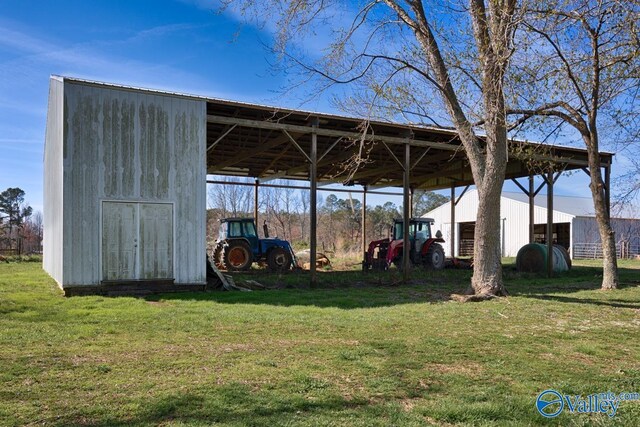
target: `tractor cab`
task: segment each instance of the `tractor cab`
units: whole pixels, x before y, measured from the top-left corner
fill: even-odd
[[[219,234],[218,241],[222,241],[235,238],[242,238],[246,239],[253,253],[259,252],[260,246],[256,228],[253,218],[225,218],[221,220],[221,224],[219,228]]]
[[[432,269],[440,269],[444,267],[444,251],[440,243],[444,242],[439,231],[434,238],[431,232],[431,226],[435,221],[430,218],[411,218],[409,226],[409,240],[410,246],[409,250],[410,260],[413,265],[420,265]],[[404,251],[404,223],[402,219],[395,219],[392,227],[391,238],[372,241],[369,246],[362,264],[365,271],[371,269],[386,269],[392,264],[401,267]]]
[[[431,218],[412,218],[409,227],[409,240],[411,244],[413,258],[415,259],[416,248],[420,250],[424,247],[426,242],[432,239],[431,226],[435,221]],[[401,245],[404,236],[403,223],[403,219],[396,219],[394,222],[392,237],[392,246]]]
[[[434,219],[428,218],[415,218],[410,220],[409,233],[410,239],[415,239],[425,241],[431,238],[431,225],[434,223]],[[404,231],[403,228],[403,219],[396,219],[394,222],[392,237],[393,236],[392,240],[402,240]]]
[[[289,270],[297,265],[292,247],[288,241],[276,238],[269,238],[266,223],[264,230],[265,238],[260,239],[257,233],[255,222],[253,218],[225,218],[221,220],[218,239],[213,252],[213,259],[216,267],[229,271],[239,271],[248,270],[253,262],[266,263],[270,270],[275,271]]]

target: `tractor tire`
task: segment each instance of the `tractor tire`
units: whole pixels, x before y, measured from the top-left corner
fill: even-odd
[[[253,260],[251,249],[247,242],[243,240],[231,240],[225,247],[223,251],[222,258],[223,269],[230,271],[244,271],[249,269]]]
[[[441,245],[437,243],[432,243],[427,252],[423,258],[423,264],[426,268],[435,270],[439,270],[444,268],[445,260],[444,251]]]
[[[223,243],[219,242],[221,243],[217,243],[213,251],[212,257],[213,261],[213,264],[219,269],[223,269],[223,262],[222,258],[223,248]]]
[[[279,247],[274,247],[268,254],[267,259],[267,263],[270,270],[274,272],[280,272],[284,271],[289,270],[291,266],[292,260],[291,254],[285,248]]]

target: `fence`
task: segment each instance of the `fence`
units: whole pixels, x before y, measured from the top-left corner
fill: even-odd
[[[461,239],[459,242],[459,256],[463,257],[468,256],[473,256],[474,246],[474,240],[472,239]]]
[[[573,259],[599,259],[603,257],[601,243],[574,243],[573,248]],[[616,253],[618,258],[636,258],[640,256],[640,240],[631,241],[621,241],[616,244]]]

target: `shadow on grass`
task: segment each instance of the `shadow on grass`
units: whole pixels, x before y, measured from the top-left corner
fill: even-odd
[[[362,416],[362,411],[367,411],[365,400],[347,400],[336,394],[315,395],[313,399],[302,393],[278,393],[270,391],[251,391],[247,386],[240,384],[222,386],[171,394],[140,402],[139,408],[128,414],[114,414],[105,408],[93,408],[91,412],[86,414],[80,411],[55,420],[52,425],[79,425],[99,427],[124,426],[150,426],[171,424],[204,425],[226,424],[239,425],[295,425],[301,423],[308,416],[331,419],[347,412],[356,412]]]
[[[242,285],[245,280],[257,281],[269,289],[250,292],[224,292],[216,291],[201,293],[166,294],[158,296],[150,296],[147,300],[194,300],[233,304],[262,304],[278,306],[303,306],[330,307],[346,309],[381,307],[426,302],[437,303],[450,300],[452,294],[464,292],[470,280],[471,272],[458,270],[430,271],[419,269],[412,270],[408,282],[403,284],[402,271],[394,269],[388,271],[374,271],[370,272],[354,271],[318,271],[316,286],[311,287],[309,272],[291,272],[283,274],[271,274],[265,271],[231,274],[236,284]]]
[[[309,272],[301,272],[282,274],[270,274],[263,271],[254,271],[249,274],[234,274],[234,280],[240,284],[246,280],[258,281],[271,289],[263,291],[243,292],[216,292],[167,294],[149,297],[148,300],[186,300],[209,301],[227,304],[258,304],[278,306],[303,306],[330,307],[346,309],[381,307],[415,303],[440,303],[451,300],[452,294],[462,294],[469,285],[472,272],[468,270],[453,270],[433,271],[418,269],[411,271],[408,283],[403,283],[401,271],[393,270],[384,272],[338,271],[319,271],[317,287],[309,286]],[[510,295],[563,302],[576,302],[624,308],[639,308],[634,303],[608,299],[615,293],[602,293],[602,299],[575,297],[561,297],[556,295],[598,290],[601,285],[601,269],[596,267],[579,267],[551,278],[533,274],[517,273],[512,265],[504,265],[505,284]],[[638,270],[620,268],[621,283],[626,283],[620,288],[638,286]]]
[[[542,300],[547,300],[565,303],[587,304],[604,306],[616,308],[639,309],[640,311],[640,303],[636,303],[632,301],[618,300],[619,299],[611,300],[601,300],[586,298],[580,298],[540,294],[542,295],[530,295],[527,297]]]

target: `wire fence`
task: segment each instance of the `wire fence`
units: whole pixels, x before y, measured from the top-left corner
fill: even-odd
[[[573,243],[573,259],[599,259],[603,258],[602,245],[601,243]],[[616,244],[616,253],[618,258],[636,258],[640,257],[640,241],[637,240],[633,241],[621,241]]]
[[[573,259],[599,259],[603,258],[602,247],[601,243],[573,243]],[[632,241],[621,241],[616,244],[616,252],[618,258],[640,258],[640,238]],[[473,239],[464,239],[459,241],[458,255],[462,257],[469,256],[473,256],[474,247],[474,243]]]

